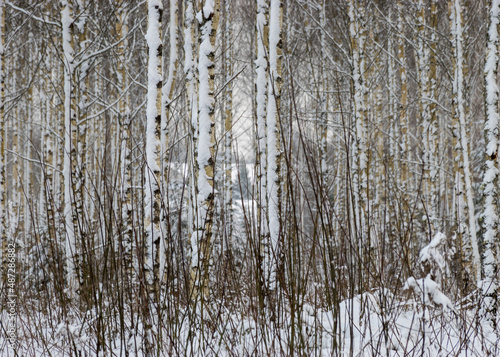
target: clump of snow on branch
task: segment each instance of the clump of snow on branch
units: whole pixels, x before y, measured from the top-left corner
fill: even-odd
[[[430,277],[433,272],[431,267],[431,272],[424,278],[416,279],[413,277],[409,277],[403,286],[403,290],[407,290],[412,289],[417,295],[421,296],[424,304],[427,305],[432,302],[437,305],[441,305],[444,310],[448,310],[455,311],[454,307],[450,299],[441,292],[440,285]],[[444,268],[446,263],[442,254],[440,253],[438,248],[445,242],[446,237],[443,233],[438,232],[427,246],[420,250],[419,261],[423,266],[429,265],[432,267],[436,265],[441,272]]]
[[[455,311],[454,307],[450,299],[440,291],[440,285],[433,281],[428,274],[425,278],[417,279],[413,277],[408,278],[406,282],[403,287],[403,290],[407,290],[411,288],[417,294],[422,296],[423,302],[426,305],[432,302],[437,305],[441,305],[444,310],[448,310]]]
[[[438,249],[440,245],[444,242],[445,238],[446,238],[444,234],[440,232],[438,232],[428,245],[423,248],[420,252],[419,256],[419,260],[422,264],[435,262],[440,269],[443,270],[445,266],[445,260],[441,253],[440,253]]]

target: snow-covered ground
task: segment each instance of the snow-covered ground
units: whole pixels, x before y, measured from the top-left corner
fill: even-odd
[[[226,356],[300,355],[315,356],[465,356],[500,356],[498,336],[486,323],[481,321],[473,308],[460,309],[456,306],[444,310],[440,307],[411,298],[404,302],[394,297],[389,291],[380,289],[341,302],[337,312],[317,307],[304,303],[293,321],[289,310],[276,325],[267,320],[262,324],[251,317],[244,308],[237,313],[222,309],[208,319],[218,324],[205,323],[202,328],[199,321],[191,321],[185,311],[181,312],[184,317],[181,324],[165,326],[159,355]],[[41,314],[34,317],[19,315],[17,321],[17,347],[15,351],[8,343],[3,332],[0,337],[0,356],[71,356],[78,349],[83,357],[97,355],[98,340],[92,329],[98,317],[93,311],[81,316],[73,315],[68,323],[54,323],[61,312],[54,310],[50,316]],[[102,352],[102,341],[99,356],[126,356],[125,351],[131,356],[145,356],[141,350],[144,339],[142,325],[137,323],[136,328],[124,332],[124,338],[120,338],[119,330],[115,336],[105,336],[106,352]],[[2,315],[2,321],[7,321],[5,311]],[[111,332],[114,327],[108,326]]]

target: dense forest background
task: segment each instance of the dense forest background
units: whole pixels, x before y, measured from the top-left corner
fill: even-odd
[[[500,0],[204,0],[86,0],[0,1],[0,224],[2,262],[0,348],[2,356],[270,356],[274,355],[427,356],[500,356],[498,311],[499,177],[500,116],[498,83]]]

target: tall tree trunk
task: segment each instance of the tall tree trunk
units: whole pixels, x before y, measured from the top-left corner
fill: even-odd
[[[233,50],[232,21],[231,11],[232,7],[232,0],[226,0],[224,3],[224,14],[225,12],[224,23],[223,50],[224,56],[223,64],[224,69],[224,83],[225,87],[223,96],[224,100],[224,105],[222,113],[222,117],[224,126],[224,228],[227,245],[231,247],[233,228],[233,211],[232,206],[233,202],[232,193],[232,154],[233,126],[232,109],[233,85],[232,79],[233,73]],[[225,247],[223,242],[222,247]]]
[[[146,117],[146,145],[145,200],[145,223],[147,251],[145,261],[146,276],[147,282],[156,294],[158,292],[158,278],[160,241],[163,237],[160,220],[162,207],[160,184],[162,184],[161,169],[161,99],[162,77],[162,18],[163,6],[161,0],[148,0],[148,27],[146,38],[149,47],[148,68],[148,83]]]
[[[427,134],[428,146],[428,166],[430,177],[430,193],[431,223],[433,223],[433,229],[441,229],[441,224],[440,219],[441,215],[440,206],[441,191],[439,185],[440,167],[438,158],[439,146],[438,137],[439,133],[439,123],[437,115],[437,56],[436,52],[437,48],[437,30],[438,32],[437,4],[436,0],[431,0],[431,15],[430,20],[431,36],[430,40],[428,84],[429,105],[428,103],[430,118]],[[432,234],[435,235],[433,230]]]
[[[78,236],[80,245],[79,246],[82,253],[87,252],[81,259],[82,269],[88,271],[92,264],[91,256],[94,256],[94,246],[88,239],[88,223],[86,218],[87,212],[85,205],[86,187],[86,179],[87,121],[89,101],[88,95],[89,77],[88,71],[90,63],[86,58],[90,40],[88,37],[87,20],[88,16],[85,0],[81,0],[78,4],[79,15],[78,16],[78,48],[79,50],[78,57],[83,58],[77,68],[73,68],[73,80],[74,88],[72,88],[72,95],[74,99],[74,107],[75,113],[72,113],[74,120],[72,124],[72,189],[74,197],[74,220],[75,232]],[[92,284],[87,278],[89,274],[82,274],[82,280],[86,284]]]
[[[197,53],[197,28],[195,25],[195,5],[193,0],[185,0],[185,7],[184,51],[185,55],[184,69],[186,81],[186,87],[188,106],[188,116],[190,124],[189,156],[188,169],[190,173],[189,178],[189,194],[188,217],[188,229],[189,245],[187,254],[189,262],[192,268],[193,255],[197,250],[197,241],[193,233],[196,231],[198,214],[197,213],[197,191],[196,178],[198,175],[197,158],[198,154],[198,138],[199,134],[198,127],[198,87],[197,64],[196,51]],[[191,294],[191,290],[194,279],[193,275],[193,270],[189,269],[189,276],[185,278],[186,291],[188,298]]]
[[[320,100],[320,128],[321,126],[319,151],[320,155],[320,168],[321,178],[320,180],[322,187],[326,189],[326,185],[328,178],[327,157],[328,141],[327,143],[328,133],[328,121],[329,99],[329,80],[326,69],[326,67],[328,62],[326,32],[326,15],[327,1],[323,0],[321,9],[320,10],[320,18],[321,34],[320,38],[321,44],[321,64],[320,69],[321,73],[322,93]]]
[[[477,285],[481,279],[480,272],[480,258],[476,234],[475,208],[473,199],[472,182],[469,154],[469,136],[467,122],[468,108],[466,103],[465,80],[467,73],[467,53],[464,46],[463,7],[461,0],[450,0],[449,4],[450,10],[450,21],[452,37],[454,70],[453,93],[453,105],[454,109],[453,126],[453,133],[454,139],[453,146],[456,150],[454,164],[458,178],[456,185],[458,192],[457,216],[459,236],[463,252],[462,257],[465,262],[467,271],[473,284]]]
[[[60,2],[62,7],[61,14],[63,55],[64,69],[64,167],[63,171],[64,185],[64,212],[66,235],[66,250],[67,272],[69,289],[71,296],[75,293],[78,286],[76,270],[78,265],[78,260],[76,247],[74,218],[72,192],[72,183],[73,159],[75,152],[75,142],[71,142],[76,139],[76,111],[72,84],[74,65],[74,42],[72,33],[73,19],[73,10],[68,1],[64,0]]]
[[[352,56],[351,69],[352,73],[351,92],[353,97],[352,106],[354,125],[352,146],[351,150],[352,156],[352,208],[351,229],[358,248],[357,256],[361,259],[371,244],[368,240],[366,218],[368,211],[368,169],[369,162],[367,142],[367,110],[365,100],[367,92],[365,82],[366,60],[366,32],[364,22],[365,11],[363,2],[359,2],[354,0],[350,0],[349,5],[349,17],[350,23],[349,28]],[[361,274],[362,268],[361,260],[358,262],[359,274]]]
[[[489,23],[485,72],[485,91],[486,121],[485,125],[486,149],[486,156],[485,160],[486,168],[483,179],[485,202],[482,216],[483,220],[484,236],[482,275],[483,274],[482,290],[483,298],[483,310],[493,329],[496,329],[497,295],[498,291],[497,274],[498,269],[497,246],[500,238],[499,229],[498,201],[499,167],[499,140],[498,136],[499,120],[499,89],[497,83],[497,76],[499,60],[498,53],[500,22],[500,0],[489,0]]]
[[[7,239],[7,223],[6,219],[7,213],[7,186],[6,181],[7,167],[6,144],[7,137],[6,133],[5,108],[5,79],[6,75],[5,66],[5,0],[0,0],[0,238],[2,242],[2,267],[6,257]]]
[[[271,0],[269,24],[269,72],[268,91],[267,114],[266,120],[267,126],[267,185],[268,205],[269,227],[269,242],[264,253],[268,288],[272,291],[277,288],[277,270],[279,262],[279,240],[281,228],[281,159],[282,161],[280,110],[281,98],[282,74],[281,62],[282,50],[282,35],[283,5],[280,0]]]
[[[121,90],[119,102],[120,146],[120,173],[119,188],[121,212],[121,248],[123,252],[124,262],[124,270],[127,277],[132,280],[133,266],[133,254],[132,201],[131,160],[131,131],[130,102],[131,99],[129,87],[129,79],[127,71],[127,61],[126,52],[128,48],[128,27],[127,23],[128,19],[128,15],[126,12],[126,8],[123,3],[117,10],[117,22],[116,26],[117,38],[123,41],[117,48],[118,56],[118,83]]]
[[[165,208],[162,215],[161,220],[169,232],[169,213],[168,186],[169,178],[169,159],[170,155],[169,146],[169,130],[171,114],[171,108],[175,86],[175,82],[178,62],[178,52],[177,54],[178,40],[177,30],[178,22],[178,0],[170,0],[169,45],[169,62],[167,80],[162,89],[162,109],[164,112],[162,115],[162,150],[163,182],[164,200],[163,204]],[[168,251],[169,256],[175,260],[175,250],[173,242],[169,241],[167,245],[166,240],[162,240],[162,247],[160,253],[160,277],[163,277],[166,261],[165,255]],[[172,265],[176,262],[173,261],[168,264]]]
[[[408,118],[407,114],[408,98],[407,99],[408,89],[406,70],[405,42],[404,38],[403,13],[403,8],[400,1],[398,1],[398,30],[399,34],[397,38],[398,40],[398,50],[399,70],[401,85],[399,110],[400,144],[400,168],[401,166],[400,175],[400,182],[403,189],[408,189],[408,162],[409,158],[408,127]]]
[[[266,186],[267,164],[267,134],[266,123],[268,95],[268,62],[269,44],[268,40],[269,34],[269,0],[257,0],[256,28],[256,44],[255,42],[256,52],[255,68],[256,74],[255,93],[256,97],[255,101],[256,115],[255,129],[256,139],[255,175],[257,222],[257,235],[259,238],[259,248],[263,250],[268,230],[267,209],[267,191]],[[263,254],[263,251],[259,251],[259,254]]]
[[[192,253],[192,265],[193,285],[196,297],[209,298],[209,274],[211,262],[213,217],[214,213],[214,199],[215,141],[214,102],[214,74],[215,41],[219,18],[220,6],[220,0],[205,0],[199,14],[199,37],[198,70],[199,79],[198,116],[198,129],[199,135],[197,145],[198,152],[196,164],[198,169],[196,180],[197,188],[197,211],[196,226],[192,238],[192,247],[197,250]]]

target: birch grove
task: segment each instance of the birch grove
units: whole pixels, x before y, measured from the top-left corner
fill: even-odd
[[[500,129],[498,75],[499,57],[500,1],[432,0],[382,2],[374,0],[309,1],[248,0],[51,0],[36,2],[0,1],[0,220],[2,284],[0,355],[44,356],[117,355],[123,356],[348,355],[498,356],[499,173],[498,158]]]

